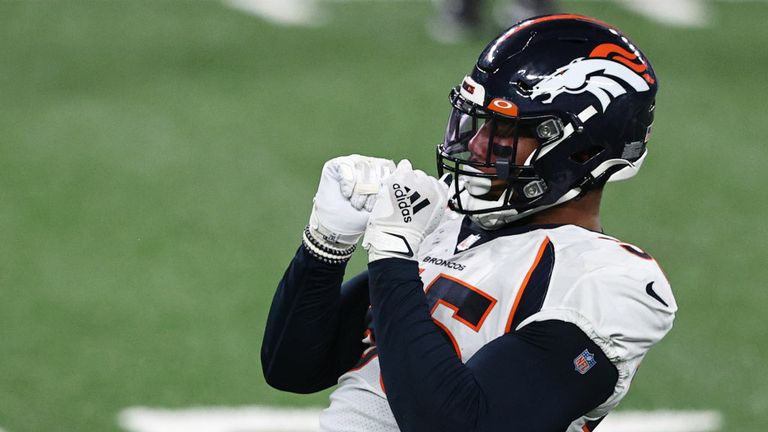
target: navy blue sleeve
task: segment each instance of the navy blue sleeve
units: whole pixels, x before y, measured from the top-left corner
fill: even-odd
[[[353,366],[359,359],[365,347],[361,341],[366,327],[365,316],[369,306],[367,271],[342,284],[346,264],[327,264],[313,258],[302,245],[299,249],[285,272],[274,296],[268,317],[261,350],[262,369],[267,382],[277,389],[299,393],[310,393],[322,390],[336,384],[338,377]]]
[[[617,371],[600,349],[575,325],[560,321],[533,323],[520,330],[500,337],[484,346],[465,364],[458,358],[450,341],[439,327],[432,321],[418,273],[418,262],[399,259],[384,259],[369,264],[370,292],[380,365],[388,400],[399,426],[403,432],[439,430],[443,432],[492,431],[508,430],[564,432],[571,422],[604,402],[612,393],[618,377]],[[574,360],[586,350],[594,357],[594,365],[583,375],[575,369]]]

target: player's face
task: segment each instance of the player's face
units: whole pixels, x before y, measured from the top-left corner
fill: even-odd
[[[514,131],[515,125],[513,121],[495,119],[485,123],[481,127],[470,141],[468,146],[472,156],[472,160],[478,162],[488,162],[495,163],[497,157],[509,158],[514,148]],[[535,151],[539,144],[534,135],[525,129],[521,129],[518,133],[517,144],[517,152],[514,158],[514,165],[523,165],[528,157]],[[492,172],[493,168],[488,168],[486,172]],[[490,134],[495,132],[491,140]],[[493,131],[494,127],[495,121],[495,131]]]
[[[471,160],[475,162],[488,163],[496,163],[496,158],[514,159],[513,165],[524,165],[526,160],[538,147],[539,143],[531,131],[521,128],[517,133],[517,141],[515,149],[515,123],[511,120],[496,119],[485,122],[469,142],[468,147],[471,154]],[[497,200],[510,184],[505,179],[493,179],[487,193],[477,197],[489,200]],[[479,169],[487,173],[495,174],[495,168],[488,167]],[[511,158],[513,151],[516,151],[514,158]]]

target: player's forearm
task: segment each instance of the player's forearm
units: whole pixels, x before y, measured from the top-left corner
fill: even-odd
[[[301,393],[315,392],[333,385],[338,377],[339,352],[335,351],[339,334],[339,320],[341,306],[340,289],[346,264],[326,264],[312,258],[301,246],[280,282],[269,313],[261,351],[262,367],[267,382],[274,387],[283,390]]]
[[[384,259],[369,264],[371,302],[373,310],[377,345],[384,384],[390,405],[401,429],[407,431],[439,430],[444,431],[473,431],[479,415],[486,409],[483,395],[472,374],[457,356],[452,344],[432,321],[418,274],[418,264],[414,261],[398,259]]]
[[[335,384],[339,375],[354,365],[363,351],[362,339],[365,315],[369,303],[367,297],[367,277],[353,279],[352,283],[341,286],[345,268],[365,230],[382,179],[395,169],[392,160],[355,155],[333,158],[324,164],[309,220],[302,237],[302,244],[280,283],[270,311],[261,354],[264,374],[269,384],[280,389],[304,393],[317,391]]]

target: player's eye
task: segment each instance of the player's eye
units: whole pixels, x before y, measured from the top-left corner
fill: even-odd
[[[495,134],[497,137],[506,138],[514,137],[515,133],[515,123],[511,121],[497,120],[495,123]]]

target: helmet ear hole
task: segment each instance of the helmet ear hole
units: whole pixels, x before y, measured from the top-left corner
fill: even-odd
[[[572,154],[569,158],[572,161],[583,165],[587,163],[602,152],[606,148],[596,145],[594,145],[589,148]]]

